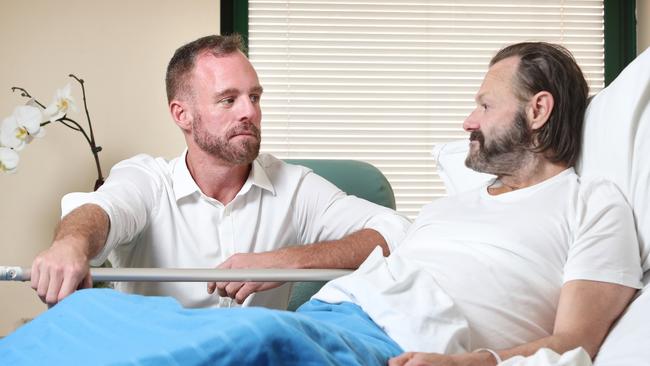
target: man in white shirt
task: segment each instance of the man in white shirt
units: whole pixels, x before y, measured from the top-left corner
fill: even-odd
[[[493,365],[516,355],[531,355],[544,346],[560,353],[581,346],[594,358],[613,323],[621,314],[641,284],[640,255],[632,213],[622,194],[613,183],[602,180],[582,181],[572,170],[579,153],[588,88],[579,68],[568,51],[558,46],[542,43],[521,43],[504,48],[490,61],[490,68],[476,97],[477,108],[464,120],[464,129],[470,132],[470,150],[465,165],[475,170],[496,175],[496,179],[487,186],[433,203],[425,208],[410,229],[404,243],[386,261],[371,255],[354,275],[364,279],[386,277],[386,273],[403,278],[414,271],[419,274],[406,291],[388,292],[395,284],[378,285],[379,291],[391,294],[382,306],[366,305],[375,294],[364,294],[363,286],[350,279],[335,280],[316,297],[330,302],[354,294],[358,304],[407,351],[425,351],[429,353],[408,352],[390,360],[389,365]],[[426,304],[427,297],[445,305],[435,311],[416,305],[409,308],[409,317],[401,317],[402,298],[420,296],[425,287],[430,291],[416,304]],[[435,314],[444,314],[445,323],[435,319]],[[405,320],[402,324],[391,321],[391,317]]]
[[[476,170],[497,175],[495,180],[477,189],[437,200],[423,209],[399,246],[386,258],[376,248],[354,273],[329,282],[295,313],[258,309],[216,309],[206,312],[175,310],[165,299],[139,298],[112,292],[80,292],[50,312],[28,324],[24,332],[0,343],[0,356],[23,355],[22,350],[52,348],[47,354],[60,356],[72,338],[51,336],[52,329],[64,328],[67,312],[75,314],[74,323],[83,335],[96,335],[101,346],[123,347],[128,341],[119,336],[135,333],[144,340],[155,335],[147,324],[179,317],[169,324],[187,324],[194,315],[202,326],[192,327],[192,338],[186,341],[181,330],[165,325],[178,341],[174,343],[175,357],[168,348],[144,341],[127,356],[131,359],[154,359],[170,362],[183,355],[185,364],[204,364],[216,360],[223,365],[254,364],[439,365],[494,365],[515,355],[531,355],[544,346],[560,353],[582,346],[593,359],[610,328],[641,285],[640,257],[632,211],[615,185],[602,179],[583,183],[572,168],[578,156],[588,88],[581,71],[569,51],[559,46],[537,42],[516,44],[502,49],[493,59],[476,98],[477,106],[463,124],[470,133],[470,150],[465,164]],[[133,319],[125,316],[143,308],[157,309],[164,306],[172,308],[153,319]],[[106,364],[123,362],[126,356],[111,353],[91,354]],[[105,337],[96,324],[116,321],[121,325]],[[77,357],[88,348],[86,344],[65,357]],[[90,306],[99,303],[114,304],[109,309]]]
[[[207,268],[218,266],[224,268],[356,268],[377,245],[387,254],[400,242],[409,224],[408,220],[391,210],[345,194],[336,187],[306,168],[287,164],[269,155],[259,155],[261,114],[260,101],[263,91],[254,68],[242,52],[241,39],[237,36],[206,36],[177,49],[169,64],[166,79],[167,93],[171,115],[185,137],[187,149],[180,157],[171,161],[140,155],[116,164],[104,185],[97,192],[68,194],[62,202],[64,216],[57,230],[52,246],[35,259],[32,266],[31,285],[45,303],[55,304],[78,288],[90,286],[89,263],[97,265],[109,258],[115,267]],[[116,283],[117,290],[148,295],[172,295],[186,307],[231,306],[233,302],[278,307],[285,305],[289,288],[278,283],[253,283],[231,282],[206,284],[196,283],[149,283]]]

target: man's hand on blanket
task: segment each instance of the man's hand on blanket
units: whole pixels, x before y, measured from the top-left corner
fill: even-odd
[[[497,364],[496,360],[490,353],[484,352],[471,353],[452,355],[446,355],[433,353],[411,352],[407,352],[390,359],[388,363],[389,366],[478,366],[487,365],[492,366]]]
[[[283,255],[278,251],[273,252],[255,253],[239,253],[232,256],[217,267],[221,269],[235,269],[258,268],[286,268],[286,264],[280,257]],[[207,289],[210,294],[214,293],[215,288],[220,296],[233,298],[237,303],[242,304],[248,296],[254,293],[275,288],[283,284],[283,282],[210,282]]]
[[[65,240],[55,241],[51,247],[37,256],[32,265],[31,272],[31,287],[35,290],[42,301],[50,306],[54,305],[79,288],[88,288],[92,287],[92,281],[89,270],[88,257],[84,251],[82,243],[77,243],[77,239],[69,238]]]

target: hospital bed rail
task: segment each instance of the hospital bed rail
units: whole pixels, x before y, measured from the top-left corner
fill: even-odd
[[[131,281],[152,282],[225,282],[230,281],[253,282],[307,282],[328,281],[349,274],[353,270],[337,269],[208,269],[194,268],[190,269],[180,268],[91,268],[90,271],[93,282],[127,282]],[[0,281],[31,281],[31,269],[17,266],[0,266]]]

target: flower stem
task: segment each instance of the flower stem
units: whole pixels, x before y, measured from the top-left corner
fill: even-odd
[[[21,96],[28,98],[30,98],[42,108],[45,109],[46,107],[41,103],[30,95],[24,88],[16,87],[12,87],[11,89],[13,93],[14,92],[17,90],[21,91]]]
[[[82,132],[81,133],[90,145],[91,141],[89,137],[83,128],[75,121],[71,119],[66,117],[66,115],[56,120],[56,122],[59,122],[72,129],[76,131]]]
[[[98,177],[97,181],[95,183],[95,190],[104,183],[104,179],[102,173],[99,159],[98,154],[102,149],[101,147],[96,145],[94,134],[90,117],[87,105],[86,93],[85,91],[84,80],[79,78],[73,74],[69,74],[69,76],[75,79],[80,85],[82,90],[83,102],[87,120],[90,134],[90,138],[84,133],[84,135],[89,142],[96,166]],[[79,126],[80,130],[82,128]]]
[[[65,115],[55,121],[59,122],[69,128],[82,133],[89,145],[94,158],[98,177],[95,183],[94,190],[98,189],[104,182],[99,159],[98,154],[102,149],[101,146],[97,146],[95,141],[94,134],[88,109],[84,84],[84,81],[73,74],[69,74],[69,76],[75,79],[80,84],[82,91],[84,107],[88,124],[90,136],[89,136],[80,124]],[[11,87],[12,92],[21,91],[21,96],[32,99],[38,106],[46,110],[46,106],[41,103],[36,99],[32,97],[26,89],[19,87]],[[51,123],[51,121],[45,121],[40,124],[41,127]]]

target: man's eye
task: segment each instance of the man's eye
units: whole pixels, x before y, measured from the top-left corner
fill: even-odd
[[[488,109],[488,105],[486,104],[482,104],[481,106],[484,111],[487,111]]]
[[[233,104],[234,102],[234,98],[225,98],[221,100],[220,99],[219,103],[228,106]]]
[[[250,98],[251,102],[256,103],[258,103],[260,99],[260,95],[251,95]]]

